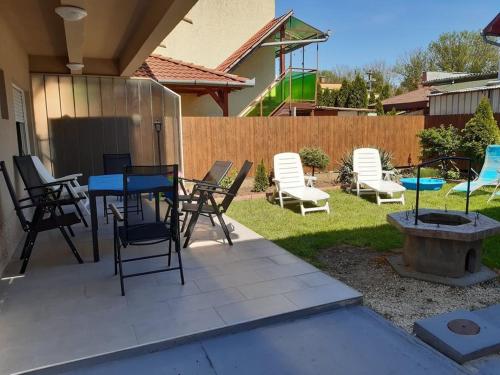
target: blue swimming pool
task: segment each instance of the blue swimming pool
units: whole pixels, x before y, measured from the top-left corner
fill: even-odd
[[[445,183],[445,180],[437,178],[420,178],[420,190],[433,190],[435,191],[440,190]],[[417,178],[401,178],[400,181],[403,186],[409,190],[416,190],[417,186]]]

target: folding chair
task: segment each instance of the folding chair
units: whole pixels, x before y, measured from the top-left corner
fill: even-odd
[[[122,296],[125,295],[124,279],[149,274],[176,270],[180,270],[181,283],[184,284],[184,277],[180,249],[179,214],[178,210],[171,210],[169,223],[160,220],[148,221],[135,224],[130,223],[128,204],[130,197],[135,194],[151,193],[157,196],[162,195],[169,199],[170,206],[178,207],[178,165],[163,165],[161,166],[133,166],[125,167],[123,178],[124,193],[123,198],[123,216],[113,204],[108,205],[113,214],[114,236],[114,259],[115,275],[119,273]],[[158,257],[167,257],[167,267],[164,267],[143,272],[124,274],[123,264]],[[130,246],[145,246],[157,244],[168,241],[168,252],[158,253],[123,259],[122,254],[123,250]],[[172,243],[174,243],[178,261],[178,267],[171,267]],[[118,226],[118,222],[124,225]]]
[[[23,229],[27,234],[21,255],[22,265],[19,273],[24,274],[28,265],[38,233],[55,229],[59,229],[75,257],[79,263],[84,263],[67,233],[64,227],[69,227],[80,222],[80,220],[75,213],[64,213],[61,208],[62,205],[75,203],[72,198],[59,199],[63,185],[58,181],[59,187],[55,191],[51,189],[54,185],[48,184],[26,188],[29,194],[28,198],[18,200],[6,167],[4,161],[0,161],[0,170],[2,173],[5,181],[17,215]],[[31,221],[28,221],[25,216],[23,210],[35,208]]]
[[[197,202],[183,204],[182,211],[192,215],[185,233],[186,240],[183,247],[187,247],[199,217],[202,215],[214,215],[218,218],[228,243],[232,245],[230,234],[222,215],[227,211],[243,182],[247,176],[253,164],[251,161],[246,160],[243,165],[230,188],[226,189],[220,186],[212,184],[199,182],[198,189],[200,195]],[[225,195],[222,201],[219,205],[214,198],[215,194],[220,195]]]
[[[105,153],[103,156],[103,170],[105,175],[114,174],[123,174],[124,168],[132,165],[131,154],[129,153],[119,153],[113,154],[109,153]],[[141,213],[143,220],[144,218],[142,200],[140,195],[135,195],[137,202],[136,206],[131,206],[128,208],[136,208],[136,212],[137,214]],[[108,216],[111,214],[108,212],[107,197],[105,196],[103,197],[104,209],[104,216],[106,219],[106,223],[108,223]],[[117,197],[117,199],[122,199],[122,197]]]

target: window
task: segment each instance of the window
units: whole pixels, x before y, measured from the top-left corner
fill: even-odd
[[[14,115],[16,126],[19,155],[26,155],[30,153],[29,147],[27,127],[26,109],[25,102],[25,98],[24,91],[13,84],[14,113]]]

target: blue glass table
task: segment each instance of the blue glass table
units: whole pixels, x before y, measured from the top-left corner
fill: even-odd
[[[91,223],[94,261],[98,262],[100,257],[99,255],[98,232],[98,225],[96,201],[97,197],[112,196],[123,196],[123,174],[111,174],[109,175],[104,175],[90,176],[88,182],[88,190],[90,203]],[[162,179],[163,184],[166,177],[160,176],[152,176],[147,180],[142,180],[143,182],[148,181],[145,186],[144,183],[137,187],[138,190],[143,191],[147,190],[150,182],[150,187],[157,187],[159,183],[158,179]],[[155,201],[156,219],[159,220],[160,218],[159,202],[160,202],[158,194],[155,194]],[[129,191],[133,191],[133,186],[128,185]]]

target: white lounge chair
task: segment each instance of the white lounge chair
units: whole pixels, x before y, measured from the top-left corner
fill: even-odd
[[[305,216],[305,213],[316,211],[325,211],[329,214],[330,210],[328,200],[330,195],[319,189],[313,187],[313,181],[317,178],[310,176],[304,176],[303,169],[299,154],[295,153],[282,153],[274,155],[274,171],[275,177],[273,180],[276,185],[279,202],[282,209],[285,203],[292,202],[299,202],[302,216]],[[304,208],[304,202],[312,202],[317,205],[318,201],[324,200],[327,202],[322,206]]]
[[[354,182],[356,185],[356,192],[359,197],[362,194],[375,194],[378,206],[382,203],[397,202],[404,204],[404,193],[406,189],[402,185],[390,180],[390,176],[395,173],[392,171],[383,171],[379,151],[372,148],[361,148],[354,150],[353,156],[353,168]],[[402,195],[398,198],[394,198],[394,194],[400,194]],[[381,198],[381,195],[387,195],[391,198]]]
[[[489,145],[486,149],[485,156],[485,160],[480,173],[477,178],[470,183],[470,190],[469,195],[475,191],[485,186],[495,186],[495,190],[488,200],[488,202],[496,196],[497,190],[500,183],[500,145]],[[467,182],[462,182],[453,187],[447,192],[446,196],[452,192],[466,193],[467,189]]]
[[[89,206],[89,200],[87,195],[88,189],[87,185],[80,185],[77,179],[83,175],[81,173],[75,174],[70,175],[58,178],[54,178],[50,172],[46,168],[38,157],[32,155],[31,157],[38,173],[40,177],[44,183],[52,183],[60,181],[66,181],[71,180],[71,182],[66,184],[71,193],[75,197],[80,197],[81,199],[78,203],[79,207],[85,212],[90,215]],[[56,186],[54,188],[56,189],[60,186]]]

